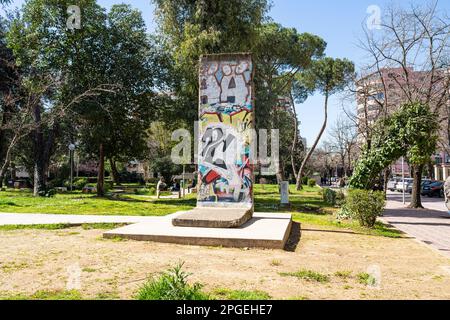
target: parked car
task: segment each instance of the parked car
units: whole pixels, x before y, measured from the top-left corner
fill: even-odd
[[[396,186],[400,181],[401,183],[401,178],[394,178],[390,180],[389,180],[387,184],[387,189],[391,191],[396,191]]]
[[[443,192],[444,182],[438,181],[439,182],[434,182],[430,184],[423,187],[422,195],[426,195],[430,197],[443,197]]]
[[[401,179],[400,181],[396,186],[396,191],[401,192],[405,191],[406,193],[410,187],[412,190],[413,180],[414,179],[409,178],[405,178],[404,183]]]
[[[425,187],[423,186],[430,185],[432,182],[433,184],[433,181],[428,179],[423,179],[421,183],[421,193],[423,189]],[[413,185],[413,181],[412,183],[407,185],[406,193],[407,191],[407,193],[412,194]]]
[[[437,182],[432,180],[426,179],[424,180],[422,180],[421,187],[421,195],[427,195],[424,192],[431,189],[428,187],[435,182]]]

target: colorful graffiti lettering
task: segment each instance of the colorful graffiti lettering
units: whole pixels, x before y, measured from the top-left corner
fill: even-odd
[[[198,199],[199,206],[217,205],[222,206],[253,206],[253,186],[254,182],[253,169],[250,159],[251,132],[254,128],[253,79],[253,64],[250,54],[237,54],[235,55],[210,55],[202,57],[200,73],[200,101],[199,115],[200,119],[199,136],[199,180],[200,184]]]

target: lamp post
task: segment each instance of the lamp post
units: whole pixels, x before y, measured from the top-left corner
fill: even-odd
[[[76,147],[73,143],[69,145],[70,161],[70,191],[73,191],[73,170],[74,156],[74,152]]]

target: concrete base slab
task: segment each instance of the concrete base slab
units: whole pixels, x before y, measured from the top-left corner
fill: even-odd
[[[172,224],[172,219],[185,213],[178,213],[171,216],[155,218],[151,221],[131,225],[103,233],[104,238],[121,238],[142,241],[150,241],[188,245],[215,246],[242,248],[255,248],[284,249],[290,234],[292,225],[292,214],[268,213],[255,213],[250,221],[238,228],[224,228],[224,229],[212,228],[177,227]]]
[[[236,228],[242,226],[252,218],[253,209],[247,208],[234,208],[199,207],[178,216],[172,220],[173,226],[184,227],[211,228]]]

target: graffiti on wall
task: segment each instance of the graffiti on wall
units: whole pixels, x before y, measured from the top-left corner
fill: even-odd
[[[214,205],[225,206],[232,205],[253,206],[253,188],[254,180],[251,156],[252,131],[254,127],[253,81],[253,64],[250,54],[237,54],[235,55],[210,55],[202,57],[200,70],[199,145],[199,187],[198,202],[200,206]]]

